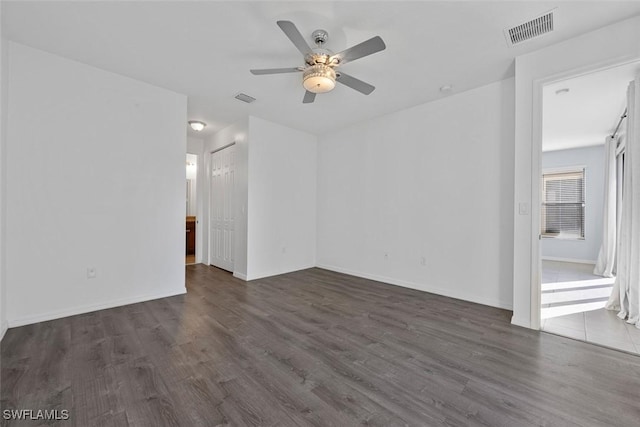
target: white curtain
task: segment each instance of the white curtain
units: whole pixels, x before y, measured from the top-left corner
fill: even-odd
[[[630,83],[627,94],[628,100],[626,146],[624,156],[624,165],[618,251],[617,274],[613,293],[607,304],[607,308],[620,310],[617,316],[640,328],[640,116],[640,75]]]
[[[603,213],[603,226],[602,243],[594,270],[594,274],[606,277],[614,277],[617,235],[616,213],[617,193],[616,159],[617,139],[608,135],[605,142],[605,187]]]

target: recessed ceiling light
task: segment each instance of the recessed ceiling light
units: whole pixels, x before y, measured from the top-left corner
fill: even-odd
[[[444,85],[439,88],[440,92],[446,93],[447,92],[451,92],[453,87],[452,85]]]
[[[203,130],[206,126],[206,123],[205,123],[201,121],[190,121],[188,122],[190,126],[194,131],[199,132]]]
[[[568,88],[562,88],[555,91],[556,96],[557,95],[562,95],[567,93],[571,90]]]

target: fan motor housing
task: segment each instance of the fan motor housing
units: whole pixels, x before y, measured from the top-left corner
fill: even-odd
[[[311,54],[308,54],[305,58],[305,62],[309,65],[323,64],[324,65],[332,65],[329,64],[331,56],[333,56],[333,52],[327,49],[318,48],[314,48]]]

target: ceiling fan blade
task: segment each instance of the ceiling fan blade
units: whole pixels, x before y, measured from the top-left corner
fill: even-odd
[[[336,54],[329,59],[332,60],[337,59],[341,65],[372,54],[384,50],[386,46],[383,40],[378,36],[377,36],[361,43]]]
[[[311,49],[310,47],[295,25],[295,24],[289,21],[282,21],[277,21],[277,24],[282,30],[285,34],[292,42],[300,52],[304,55],[311,53]]]
[[[251,73],[255,75],[275,74],[286,73],[290,73],[303,71],[299,68],[274,68],[272,69],[254,69],[250,70]]]
[[[368,95],[375,90],[375,87],[363,81],[346,74],[340,71],[339,74],[336,78],[336,81],[366,95]]]
[[[309,91],[306,91],[306,92],[303,99],[303,103],[313,103],[315,99],[316,95],[317,94]]]

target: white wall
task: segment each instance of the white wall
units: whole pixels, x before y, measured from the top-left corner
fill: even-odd
[[[249,117],[249,171],[248,204],[248,259],[247,278],[250,280],[316,266],[316,185],[317,163],[317,137],[313,135],[254,117]]]
[[[321,137],[318,152],[318,266],[355,275],[489,305],[510,308],[512,299],[512,271],[511,266],[513,242],[511,209],[513,204],[513,121],[514,79],[509,79],[362,123]]]
[[[21,45],[9,43],[9,104],[6,160],[7,168],[7,215],[6,252],[8,316],[10,327],[128,303],[184,293],[184,196],[186,133],[186,98],[178,94]],[[87,267],[96,267],[97,278],[87,279]]]
[[[187,153],[197,155],[196,192],[195,196],[196,204],[196,263],[203,263],[203,258],[204,248],[203,244],[204,238],[204,221],[205,186],[206,172],[205,174],[204,152],[204,140],[202,139],[188,136],[187,139]]]
[[[210,175],[210,153],[234,143],[236,160],[235,179],[235,246],[234,275],[245,280],[251,280],[315,266],[316,200],[316,163],[317,137],[312,135],[261,119],[250,116],[247,120],[239,122],[215,133],[205,141],[204,150],[206,176]],[[209,218],[209,182],[205,177],[203,218]],[[203,262],[208,263],[208,223],[203,222],[204,235]]]
[[[537,289],[539,266],[535,261],[539,258],[535,255],[539,249],[537,235],[539,231],[539,214],[536,209],[530,210],[532,203],[537,204],[537,196],[539,189],[538,170],[540,166],[541,148],[541,84],[547,81],[558,80],[575,74],[639,58],[640,54],[640,17],[635,17],[618,23],[516,58],[515,87],[515,165],[514,180],[515,186],[513,214],[514,218],[514,255],[513,262],[514,310],[513,323],[521,326],[538,328],[539,314],[531,310],[532,304],[539,297]],[[520,204],[532,214],[524,213],[520,214]],[[532,195],[536,195],[536,200],[532,200]]]
[[[211,172],[210,165],[210,153],[235,143],[235,192],[234,196],[235,212],[235,235],[234,276],[247,280],[247,215],[248,193],[248,142],[249,122],[248,118],[217,132],[204,141],[204,150],[203,187],[203,216],[202,227],[204,231],[202,240],[203,244],[203,252],[202,262],[208,264],[208,242],[209,194],[210,182],[208,178]]]
[[[196,154],[194,155],[199,155],[203,152],[204,146],[204,140],[199,138],[188,136],[187,139],[187,153]]]
[[[560,260],[573,260],[579,262],[590,262],[595,264],[602,241],[604,190],[604,178],[605,156],[604,145],[581,148],[542,152],[542,170],[570,167],[585,167],[585,235],[583,240],[547,238],[541,239],[541,252],[543,259]]]

